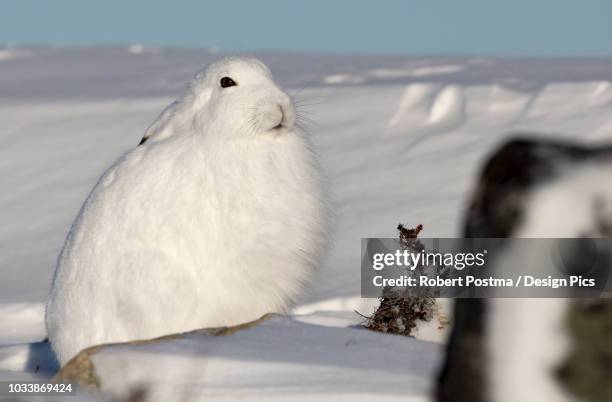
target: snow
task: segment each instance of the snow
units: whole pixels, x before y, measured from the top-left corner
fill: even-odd
[[[431,386],[431,378],[435,372],[439,349],[436,344],[391,335],[385,336],[363,329],[348,330],[334,326],[326,326],[297,322],[289,317],[271,317],[255,327],[227,336],[211,337],[196,333],[181,336],[179,339],[141,345],[106,347],[90,357],[100,379],[102,390],[116,397],[122,397],[128,394],[125,384],[146,384],[152,402],[170,400],[172,395],[181,395],[181,400],[199,401],[248,399],[255,395],[261,400],[347,400],[362,399],[423,401]]]
[[[311,123],[304,121],[319,154],[332,194],[336,213],[332,248],[315,282],[295,311],[294,324],[305,339],[318,331],[337,331],[340,336],[366,336],[370,345],[381,342],[383,352],[404,339],[343,328],[361,323],[356,311],[367,315],[375,306],[375,301],[359,298],[360,237],[395,237],[397,223],[424,224],[424,237],[453,236],[460,232],[463,208],[484,157],[512,131],[531,131],[589,142],[609,141],[612,136],[612,59],[487,59],[483,58],[316,55],[284,53],[263,53],[255,55],[267,63],[279,82],[292,92]],[[55,369],[42,344],[29,345],[45,337],[42,314],[56,260],[68,228],[88,192],[105,168],[127,149],[137,145],[147,125],[177,96],[187,79],[206,62],[220,57],[218,50],[152,49],[132,45],[126,48],[74,49],[0,49],[0,70],[0,254],[0,379],[32,377],[32,362],[40,363],[43,376]],[[391,370],[408,370],[416,378],[420,360],[434,366],[446,334],[434,324],[420,328],[418,337],[432,342],[408,340],[405,348],[415,348],[415,359],[393,360]],[[258,366],[257,380],[274,387],[273,373],[282,373],[286,379],[315,369],[324,371],[323,356],[313,355],[311,362]],[[375,391],[399,399],[394,390],[404,386],[399,376],[384,377],[380,373],[364,382],[389,381]],[[215,356],[220,371],[239,369],[240,357]],[[353,366],[334,366],[339,376],[357,375]],[[373,359],[380,349],[359,348],[362,358]],[[422,399],[425,386],[420,383],[413,395]],[[227,385],[219,376],[219,390]],[[320,348],[330,346],[325,338]]]
[[[13,48],[11,47],[8,47],[4,48],[0,48],[0,61],[4,60],[8,60],[25,57],[29,57],[32,53],[30,50],[26,49]]]

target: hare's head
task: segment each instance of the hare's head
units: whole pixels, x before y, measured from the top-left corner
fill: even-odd
[[[280,136],[291,131],[295,122],[295,110],[290,98],[273,80],[269,71],[265,65],[256,59],[229,57],[210,64],[193,78],[183,96],[167,108],[148,129],[142,143],[152,136],[163,138],[170,136],[172,131],[194,130],[196,134],[215,136],[241,137],[250,136]]]

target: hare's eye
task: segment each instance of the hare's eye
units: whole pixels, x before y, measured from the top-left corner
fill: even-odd
[[[236,82],[232,79],[229,77],[224,77],[220,79],[220,84],[222,88],[225,88],[233,86],[237,86]]]

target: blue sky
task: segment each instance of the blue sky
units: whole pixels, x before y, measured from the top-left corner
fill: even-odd
[[[612,0],[374,0],[306,0],[300,1],[282,0],[165,1],[149,0],[3,0],[0,9],[0,44],[24,45],[29,44],[48,44],[58,46],[82,46],[136,43],[166,46],[195,47],[220,47],[229,51],[273,49],[351,53],[452,54],[547,56],[612,55]]]

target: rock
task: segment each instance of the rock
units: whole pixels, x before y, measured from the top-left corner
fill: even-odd
[[[97,352],[105,346],[100,345],[88,348],[81,352],[67,363],[58,373],[53,379],[54,382],[61,382],[78,384],[82,388],[92,391],[97,391],[100,387],[100,381],[97,375],[93,364],[90,358],[92,354]]]

